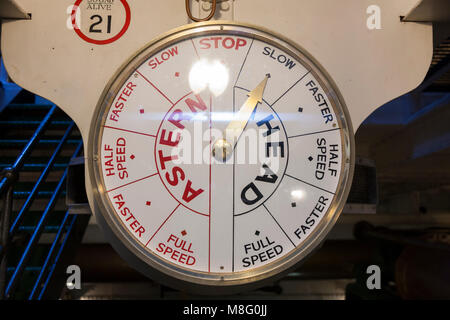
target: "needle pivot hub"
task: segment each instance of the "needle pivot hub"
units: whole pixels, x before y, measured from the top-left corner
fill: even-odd
[[[230,157],[233,151],[233,148],[231,144],[224,139],[218,139],[214,144],[212,148],[212,154],[215,159],[221,162],[226,162]]]

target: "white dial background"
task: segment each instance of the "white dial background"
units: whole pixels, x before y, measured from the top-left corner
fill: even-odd
[[[293,250],[298,250],[326,215],[339,189],[348,152],[342,126],[344,115],[334,97],[321,84],[311,67],[274,43],[239,35],[222,33],[198,35],[172,44],[153,54],[142,64],[135,66],[135,70],[118,91],[112,103],[107,107],[99,137],[99,158],[103,188],[117,218],[141,246],[147,249],[148,253],[179,267],[195,271],[223,274],[250,270],[278,261]],[[199,154],[193,145],[201,149],[201,154],[212,159],[211,148],[217,138],[211,135],[213,131],[223,131],[247,98],[247,93],[255,88],[266,75],[270,74],[263,97],[230,159],[225,163],[204,161],[181,164],[171,157],[179,133],[182,137],[177,147],[187,139],[184,133],[189,132],[193,140],[190,149],[185,148],[182,153],[193,158]],[[220,65],[218,73],[226,71],[226,81],[218,88],[208,88],[195,92],[190,74],[198,60],[210,67]],[[236,155],[254,153],[242,138],[248,130],[257,132],[264,156],[252,162],[238,163]],[[265,137],[261,134],[268,128],[257,123],[267,118],[276,134]],[[260,199],[251,205],[243,201],[242,192],[247,187],[247,198],[254,200],[260,192]],[[273,175],[266,176],[266,181],[255,179],[264,175],[264,165],[268,165]],[[216,76],[224,80],[224,74],[213,74],[212,79]],[[267,150],[267,143],[273,143]]]

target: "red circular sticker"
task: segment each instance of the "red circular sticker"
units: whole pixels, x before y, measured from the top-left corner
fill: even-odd
[[[125,11],[124,23],[119,32],[113,36],[105,39],[95,39],[91,36],[86,35],[81,29],[81,28],[77,23],[77,13],[83,0],[77,0],[74,5],[72,10],[71,17],[73,28],[80,38],[89,43],[100,45],[110,44],[123,36],[129,27],[131,20],[131,12],[130,7],[126,0],[115,0],[121,2]],[[98,14],[94,14],[90,16],[91,24],[88,31],[94,34],[111,33],[112,23],[114,16],[110,14],[106,18],[104,23],[106,30],[102,29],[101,25],[104,19],[102,15]],[[101,10],[111,10],[111,6],[114,5],[114,0],[104,1],[89,0],[87,10],[92,10],[93,12]]]

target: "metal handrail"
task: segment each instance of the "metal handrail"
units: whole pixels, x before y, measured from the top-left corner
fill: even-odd
[[[47,230],[46,221],[55,206],[58,199],[64,188],[68,170],[66,164],[64,173],[60,178],[37,224],[33,229],[31,236],[16,267],[11,268],[12,274],[8,282],[6,281],[7,267],[7,250],[12,239],[21,228],[21,224],[35,199],[40,193],[39,189],[47,178],[51,170],[56,167],[55,163],[63,148],[70,141],[78,144],[72,157],[77,157],[82,150],[82,142],[69,139],[75,126],[74,121],[55,121],[51,119],[58,109],[54,104],[47,113],[42,121],[28,121],[27,124],[40,124],[29,141],[19,141],[26,145],[12,165],[4,169],[0,178],[0,197],[4,196],[3,213],[0,217],[0,299],[12,297],[22,277],[23,272],[27,269],[26,265],[39,241],[41,234]],[[19,172],[26,166],[26,162],[36,145],[48,142],[41,139],[50,124],[61,124],[68,125],[61,139],[48,141],[57,145],[48,161],[41,166],[42,170],[31,191],[26,194],[26,200],[15,217],[13,222],[10,226],[13,196],[19,194],[14,189],[15,184],[18,180]],[[56,264],[67,241],[77,216],[70,217],[67,212],[57,228],[57,233],[43,265],[39,268],[40,273],[32,289],[29,299],[41,299],[52,276]],[[44,277],[46,277],[43,285]]]
[[[57,109],[57,108],[54,104],[40,124],[27,144],[24,148],[19,156],[14,163],[10,168],[5,169],[5,173],[3,177],[0,182],[0,195],[4,194],[7,190],[11,184],[13,184],[16,178],[18,173],[22,168],[26,159],[27,159],[45,130],[50,123],[51,118]]]
[[[67,129],[64,135],[60,140],[60,142],[54,151],[45,168],[42,172],[35,184],[33,188],[19,212],[16,217],[10,228],[9,233],[11,237],[16,232],[19,225],[22,221],[24,217],[26,212],[28,211],[31,206],[40,187],[47,177],[57,157],[61,151],[66,141],[72,132],[74,127],[74,123],[72,122]],[[1,255],[1,248],[0,250],[0,257]]]
[[[0,119],[0,125],[35,125],[40,124],[40,121],[34,120],[17,120],[1,121]],[[67,125],[71,123],[71,121],[70,120],[62,121],[58,120],[54,120],[49,124],[56,125]]]
[[[74,127],[74,123],[72,123],[67,129],[65,133],[48,162],[45,168],[36,182],[32,190],[29,194],[26,200],[9,229],[8,234],[0,247],[0,256],[1,258],[5,250],[9,243],[9,239],[15,234],[27,211],[28,211],[32,204],[40,187],[47,177],[57,157],[61,151],[63,146],[65,142],[69,137]],[[8,219],[4,219],[4,221],[9,221],[9,215]],[[34,143],[38,143],[37,139]]]
[[[21,139],[0,139],[0,145],[5,146],[9,146],[14,145],[14,146],[27,144],[29,140]],[[40,139],[39,144],[47,145],[58,144],[60,140],[56,139]],[[79,139],[70,139],[66,141],[69,144],[77,144],[79,143]]]
[[[37,298],[38,300],[42,299],[45,292],[52,277],[54,271],[63,251],[78,218],[79,218],[78,215],[73,215],[72,220],[71,220],[67,230],[64,238],[53,263],[49,268],[49,272],[45,281]]]
[[[0,218],[1,226],[0,230],[1,236],[0,251],[5,251],[4,248],[8,247],[9,241],[9,221],[12,210],[13,192],[14,183],[17,181],[19,172],[22,168],[26,160],[50,123],[52,117],[57,110],[57,106],[52,106],[36,130],[33,135],[11,167],[5,168],[2,173],[2,177],[0,181],[0,196],[4,195],[3,215]],[[6,255],[0,254],[0,299],[4,299],[5,293],[6,277],[7,259]]]
[[[13,294],[18,284],[18,281],[24,270],[26,264],[29,258],[32,251],[36,245],[45,226],[44,224],[49,214],[53,209],[56,204],[59,194],[64,186],[68,171],[68,167],[64,172],[56,188],[52,197],[49,201],[36,227],[18,264],[6,287],[5,295],[8,299]],[[81,142],[76,149],[72,157],[73,158],[77,157],[81,151],[83,145]]]
[[[64,232],[65,226],[70,214],[68,209],[61,223],[57,233],[50,248],[44,263],[41,267],[38,277],[29,296],[28,300],[32,300],[36,298],[37,291],[38,289],[41,285],[43,278],[48,266],[54,255],[55,251],[56,248]]]
[[[0,230],[1,234],[1,238],[2,248],[7,247],[9,238],[8,235],[8,230],[10,215],[12,210],[13,190],[12,184],[7,190],[5,195],[4,202],[3,213],[1,217],[1,228]],[[4,256],[0,256],[0,299],[4,299],[6,282],[7,257],[5,254]]]

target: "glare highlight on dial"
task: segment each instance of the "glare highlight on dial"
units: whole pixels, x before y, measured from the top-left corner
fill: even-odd
[[[224,92],[228,85],[229,81],[229,73],[228,69],[224,64],[217,60],[211,62],[205,59],[202,59],[194,63],[189,73],[189,84],[191,89],[194,93],[198,93],[208,88],[215,96],[219,96]]]
[[[303,190],[297,189],[299,190],[295,190],[291,191],[291,197],[296,200],[300,200],[305,197],[305,192]]]

